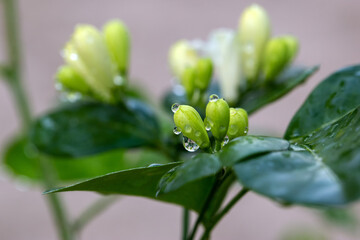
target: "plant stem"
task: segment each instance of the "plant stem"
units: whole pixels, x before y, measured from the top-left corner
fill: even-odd
[[[7,40],[7,44],[9,63],[2,69],[7,71],[3,75],[9,86],[15,102],[17,110],[22,122],[22,130],[26,133],[31,124],[31,115],[28,98],[23,87],[21,71],[22,68],[21,63],[21,52],[19,39],[19,29],[17,9],[17,4],[16,0],[2,0],[3,4]],[[62,207],[61,202],[57,195],[53,194],[46,197],[52,211],[59,234],[63,240],[71,240],[73,239],[67,219]],[[40,160],[45,187],[50,188],[54,186],[53,171],[47,159],[40,155]]]
[[[229,211],[248,191],[250,191],[246,188],[242,188],[240,192],[236,195],[233,198],[217,215],[216,214],[214,218],[212,221],[211,225],[208,227],[206,229],[201,239],[208,239],[212,230],[216,225]]]
[[[79,232],[86,225],[96,216],[107,208],[117,200],[120,198],[117,196],[109,196],[107,197],[103,197],[99,200],[97,201],[82,213],[77,220],[75,220],[72,226],[73,233],[74,232]]]
[[[188,209],[184,208],[183,209],[183,213],[182,230],[183,230],[182,233],[182,240],[186,240],[187,239],[189,224],[189,213],[190,213]]]

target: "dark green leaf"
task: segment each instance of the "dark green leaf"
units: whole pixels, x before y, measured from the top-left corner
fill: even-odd
[[[244,108],[250,114],[256,111],[262,107],[270,103],[275,101],[283,96],[288,93],[300,84],[302,84],[309,77],[318,70],[318,66],[309,68],[295,67],[287,68],[281,75],[270,84],[262,86],[255,86],[241,94],[240,98],[236,105],[238,107]]]
[[[343,116],[359,106],[360,104],[360,65],[357,65],[343,69],[331,75],[316,87],[295,115],[291,121],[286,132],[285,137],[287,139],[303,136]]]
[[[214,182],[214,177],[209,177],[198,180],[184,186],[175,191],[157,196],[158,183],[163,175],[173,168],[179,165],[181,163],[169,163],[171,164],[159,165],[155,165],[143,168],[139,168],[116,172],[105,175],[66,187],[48,191],[45,193],[50,193],[68,191],[93,191],[105,194],[119,194],[146,197],[162,201],[178,204],[192,210],[199,211],[204,203],[206,198],[209,193]]]
[[[210,176],[214,176],[222,167],[217,155],[213,154],[201,153],[183,163],[183,164],[172,169],[167,173],[163,176],[159,184],[159,193],[162,194],[174,191],[191,182]]]
[[[269,152],[276,151],[287,150],[290,145],[288,141],[282,139],[270,137],[254,136],[242,136],[244,137],[239,137],[233,140],[226,145],[223,149],[220,155],[220,160],[224,166],[231,166],[238,162],[247,158],[262,154]]]
[[[45,157],[50,163],[54,170],[54,172],[61,181],[72,181],[89,178],[90,178],[112,172],[132,168],[147,166],[153,163],[166,163],[168,160],[161,154],[154,151],[146,150],[128,151],[126,152],[122,149],[118,150],[114,150],[89,157],[85,157],[74,160],[72,159]],[[42,181],[42,174],[40,164],[39,153],[34,150],[25,138],[19,138],[9,144],[5,152],[3,159],[5,165],[15,177],[25,180]]]
[[[64,107],[42,117],[35,123],[32,130],[31,139],[39,150],[50,155],[65,157],[78,157],[102,152],[118,148],[129,148],[156,144],[159,140],[159,127],[156,119],[153,113],[147,105],[137,100],[131,100],[126,103],[126,106],[115,106],[98,103],[83,103],[71,104]]]

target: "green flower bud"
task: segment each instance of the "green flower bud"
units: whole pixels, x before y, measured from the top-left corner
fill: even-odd
[[[203,58],[203,59],[198,60],[197,65],[196,63],[197,77],[195,83],[195,87],[201,91],[205,91],[208,87],[210,83],[212,77],[213,69],[213,65],[211,59],[207,58]]]
[[[130,45],[130,35],[126,26],[122,21],[117,20],[113,20],[108,22],[103,28],[104,38],[110,55],[112,60],[116,65],[117,71],[123,76],[127,76],[128,71],[129,67]]]
[[[283,36],[282,38],[285,42],[287,46],[288,50],[288,56],[287,58],[289,62],[293,61],[293,60],[296,56],[298,51],[299,45],[297,38],[296,38],[293,36]]]
[[[244,75],[247,80],[253,81],[257,78],[261,64],[265,47],[268,40],[270,36],[270,25],[268,17],[266,12],[261,6],[254,4],[244,10],[239,23],[239,38],[241,50],[242,70]]]
[[[244,109],[240,108],[234,109],[235,108],[230,108],[230,116],[229,127],[227,132],[227,136],[228,136],[230,140],[240,136],[244,136],[247,135],[248,129],[248,117],[247,113]]]
[[[188,99],[191,99],[194,93],[195,86],[195,82],[197,77],[197,72],[195,68],[189,68],[186,68],[183,73],[181,79],[181,83],[183,86],[187,95]]]
[[[115,86],[114,81],[116,74],[105,44],[103,37],[93,26],[87,25],[78,25],[76,28],[71,40],[67,44],[64,49],[63,53],[66,63],[82,76],[97,98],[106,102],[115,102],[112,94],[112,90]]]
[[[224,99],[220,99],[214,94],[210,96],[210,100],[206,107],[206,115],[205,124],[207,129],[211,129],[211,131],[213,135],[217,141],[222,141],[226,135],[228,129],[230,116],[230,112],[229,107],[227,103]]]
[[[89,87],[82,76],[78,73],[71,67],[65,65],[58,69],[58,70],[56,74],[56,80],[60,83],[67,89],[71,91],[79,92],[84,94],[88,94],[90,92],[90,88]]]
[[[172,46],[169,52],[169,59],[170,65],[174,75],[178,78],[181,79],[182,75],[186,68],[193,67],[195,66],[199,58],[199,57],[195,49],[193,49],[189,43],[185,40],[180,40]]]
[[[289,60],[289,56],[288,49],[286,42],[281,38],[272,38],[267,44],[264,57],[264,63],[263,68],[264,72],[265,80],[268,81],[275,78],[285,67]]]
[[[182,132],[184,136],[192,140],[202,149],[206,149],[210,147],[210,141],[203,122],[198,112],[191,106],[185,105],[173,104],[172,110],[174,113],[174,120],[178,133]]]

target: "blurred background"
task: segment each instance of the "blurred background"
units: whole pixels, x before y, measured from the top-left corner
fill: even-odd
[[[171,85],[171,76],[167,61],[167,55],[170,45],[179,39],[207,38],[210,31],[217,28],[236,28],[242,10],[254,2],[246,0],[213,1],[199,0],[186,1],[146,0],[137,1],[111,0],[106,1],[66,0],[61,1],[49,0],[20,0],[19,8],[25,84],[34,112],[38,115],[51,108],[56,102],[53,75],[62,63],[60,51],[78,23],[88,23],[100,27],[109,19],[120,18],[128,25],[132,38],[131,73],[135,84],[142,86],[158,100]],[[298,36],[301,46],[296,62],[308,66],[321,64],[320,70],[303,85],[281,100],[254,114],[250,120],[250,132],[281,136],[293,115],[316,84],[337,69],[360,62],[360,2],[356,0],[339,1],[333,0],[300,1],[290,0],[280,0],[266,1],[256,1],[267,10],[272,24],[272,31],[274,35],[289,33]],[[301,207],[291,207],[285,208],[256,194],[249,193],[214,230],[213,239],[247,239],[279,239],[290,231],[315,231],[337,240],[359,239],[359,233],[331,226],[327,223],[313,210]],[[91,223],[83,232],[81,239],[91,240],[104,239],[125,239],[129,240],[142,239],[179,239],[181,209],[176,206],[139,198],[124,197]],[[0,239],[5,240],[36,239],[41,240],[56,239],[56,231],[42,195],[43,189],[29,189],[17,183],[2,170],[0,174]],[[20,125],[10,96],[5,84],[0,82],[0,145],[2,149],[10,136],[15,133]],[[62,194],[69,206],[71,216],[76,216],[89,204],[98,197],[96,194],[75,192]],[[2,16],[0,16],[0,60],[6,61],[5,36]],[[360,205],[352,205],[351,212],[360,217]]]

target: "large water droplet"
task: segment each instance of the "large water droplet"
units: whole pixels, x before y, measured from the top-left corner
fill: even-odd
[[[199,149],[199,146],[195,143],[196,142],[184,136],[183,139],[183,145],[186,150],[190,152],[194,152]]]
[[[190,134],[192,131],[192,129],[190,125],[186,125],[184,131],[185,133]]]
[[[216,102],[218,99],[219,101],[219,99],[218,95],[214,94],[212,94],[211,96],[210,94],[209,101],[212,102]]]
[[[229,141],[229,137],[227,136],[226,135],[222,143],[223,148]]]
[[[238,129],[237,125],[233,124],[232,123],[229,127],[228,131],[231,135],[235,135],[237,133]]]
[[[206,131],[210,131],[211,129],[210,121],[209,123],[207,116],[204,121],[204,123]]]
[[[172,112],[174,113],[178,111],[180,107],[180,104],[176,103],[174,103],[171,108]]]
[[[177,127],[173,127],[175,128],[173,130],[174,134],[179,135],[181,133],[181,129]]]

